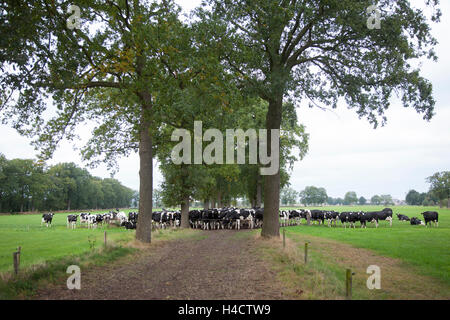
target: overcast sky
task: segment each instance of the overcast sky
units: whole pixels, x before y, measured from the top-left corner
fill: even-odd
[[[433,24],[433,33],[440,43],[436,48],[439,59],[439,63],[423,62],[422,73],[433,83],[436,102],[435,118],[429,122],[425,121],[412,109],[406,109],[394,101],[387,113],[388,122],[385,127],[374,130],[366,120],[358,118],[354,110],[349,110],[343,105],[332,111],[324,111],[301,106],[298,110],[299,120],[305,125],[310,136],[310,150],[304,160],[295,164],[291,177],[292,187],[299,191],[310,185],[324,187],[331,197],[343,197],[348,190],[369,198],[375,194],[389,194],[398,199],[403,199],[410,188],[423,192],[429,190],[425,178],[436,172],[450,169],[450,99],[449,87],[450,63],[448,34],[450,29],[450,1],[444,0],[441,4],[443,15],[440,24]],[[27,139],[22,137],[12,129],[0,124],[0,150],[8,159],[19,158],[34,158],[36,153]],[[114,176],[128,187],[139,190],[139,160],[137,154],[119,161],[120,171]],[[73,143],[63,142],[49,163],[74,162],[82,166],[79,153],[73,149]],[[110,177],[105,165],[89,171],[95,176]],[[199,0],[189,1],[177,1],[187,11],[199,4]],[[158,186],[162,180],[155,163],[154,185]],[[89,137],[85,134],[81,134],[84,141]]]

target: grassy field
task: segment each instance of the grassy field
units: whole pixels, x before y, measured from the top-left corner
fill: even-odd
[[[18,246],[22,246],[21,261],[21,268],[25,268],[32,265],[50,261],[60,259],[69,255],[77,255],[88,253],[94,249],[103,245],[104,230],[106,231],[108,240],[119,243],[128,241],[134,238],[135,232],[112,226],[100,227],[96,229],[79,228],[78,226],[74,231],[66,228],[66,218],[69,213],[59,213],[54,216],[52,227],[41,227],[41,214],[19,215],[12,215],[0,216],[0,272],[9,271],[13,270],[12,263],[12,254]]]
[[[431,276],[450,287],[450,210],[446,209],[415,207],[393,207],[394,214],[401,213],[411,217],[415,216],[421,218],[420,213],[429,210],[437,210],[440,214],[439,228],[426,228],[422,226],[412,226],[406,222],[399,222],[395,216],[392,229],[387,222],[382,222],[377,230],[371,223],[367,229],[345,229],[338,223],[338,228],[314,225],[309,227],[303,226],[287,227],[287,235],[294,237],[295,235],[321,237],[349,244],[355,247],[369,249],[380,255],[399,259],[405,263],[414,267],[420,273],[427,276]],[[68,256],[89,255],[93,249],[100,248],[103,244],[103,232],[107,231],[108,239],[119,244],[132,240],[135,235],[134,231],[128,231],[123,228],[107,227],[95,229],[79,228],[72,230],[66,228],[66,217],[68,213],[55,214],[53,228],[40,227],[41,215],[12,215],[0,216],[0,272],[12,271],[12,254],[18,246],[22,246],[21,268],[26,268],[32,265],[47,263],[63,259]],[[333,210],[340,211],[360,210],[369,211],[382,209],[382,207],[366,207],[326,207]]]
[[[344,229],[339,222],[337,228],[331,228],[315,225],[308,227],[303,226],[287,227],[287,234],[302,234],[331,239],[350,244],[355,247],[370,249],[381,255],[399,259],[416,268],[420,274],[436,278],[450,286],[450,210],[430,207],[400,207],[393,207],[394,215],[393,227],[389,227],[389,222],[382,221],[378,229],[372,224],[366,229]],[[395,214],[400,213],[412,217],[418,217],[423,220],[420,214],[425,211],[439,211],[439,228],[419,226],[413,226],[406,222],[399,222]],[[326,207],[330,210],[343,211],[371,211],[384,209],[382,207],[364,206],[362,207]]]

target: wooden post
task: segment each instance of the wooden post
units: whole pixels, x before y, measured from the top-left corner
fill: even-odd
[[[18,256],[18,252],[14,252],[13,255],[13,261],[14,271],[15,275],[18,275],[19,269],[19,263]]]
[[[287,247],[286,246],[286,235],[285,228],[283,228],[283,248]]]
[[[20,267],[20,261],[21,251],[21,247],[20,245],[17,249],[18,257],[18,264]]]
[[[107,233],[105,230],[104,235],[104,246],[107,247]]]
[[[305,242],[305,251],[304,256],[305,264],[307,264],[308,260],[308,242]]]
[[[351,300],[352,298],[352,276],[356,273],[352,273],[351,269],[347,269],[346,272],[346,296],[347,300]]]

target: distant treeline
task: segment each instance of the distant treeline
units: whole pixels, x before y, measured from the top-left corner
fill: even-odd
[[[116,179],[94,177],[86,170],[73,163],[62,163],[52,166],[45,167],[45,163],[29,159],[18,159],[8,160],[0,153],[0,212],[12,212],[64,210],[100,209],[129,207],[136,204],[137,192],[123,185]]]

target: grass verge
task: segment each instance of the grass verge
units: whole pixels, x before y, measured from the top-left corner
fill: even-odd
[[[285,296],[289,299],[318,299],[337,300],[346,299],[345,276],[346,269],[350,268],[355,274],[353,278],[353,299],[358,300],[414,299],[424,300],[441,299],[446,300],[450,298],[450,289],[445,283],[434,278],[421,275],[416,269],[400,260],[378,255],[370,250],[352,247],[351,245],[323,238],[287,232],[286,246],[284,249],[282,240],[275,239],[258,241],[261,248],[260,253],[270,264],[285,288]],[[366,283],[369,276],[366,272],[369,265],[378,265],[381,269],[381,290],[368,290]],[[309,242],[308,263],[304,262],[304,242]]]

